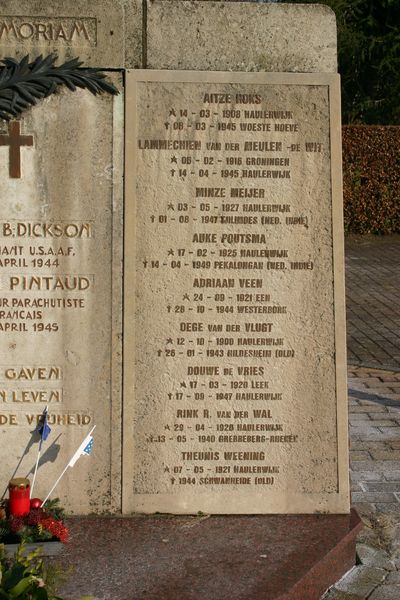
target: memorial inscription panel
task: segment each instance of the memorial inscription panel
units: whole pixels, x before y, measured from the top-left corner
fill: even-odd
[[[57,94],[40,103],[16,121],[1,123],[0,132],[0,352],[0,434],[2,453],[0,479],[5,488],[13,473],[32,478],[38,447],[38,436],[34,434],[44,409],[48,405],[51,434],[44,444],[34,494],[43,499],[90,429],[96,425],[94,450],[90,458],[69,469],[55,492],[69,512],[82,513],[120,509],[120,393],[118,351],[121,328],[121,295],[118,291],[122,249],[122,130],[123,96],[95,96],[81,89],[74,94],[64,89]],[[112,74],[113,82],[122,90],[122,77]]]
[[[126,134],[125,322],[124,447],[124,511],[191,513],[199,511],[218,513],[348,512],[348,496],[343,267],[341,197],[339,86],[337,75],[131,71],[127,77]]]

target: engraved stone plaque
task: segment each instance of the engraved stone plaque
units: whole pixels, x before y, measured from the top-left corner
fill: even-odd
[[[51,434],[44,444],[34,494],[43,499],[90,429],[96,424],[94,450],[90,458],[81,459],[73,469],[69,469],[55,492],[69,512],[81,513],[120,510],[120,362],[121,303],[120,284],[122,208],[122,139],[123,99],[121,75],[113,74],[112,79],[122,93],[118,96],[94,96],[87,91],[62,90],[28,111],[17,121],[0,124],[0,436],[2,452],[0,479],[5,487],[13,473],[32,478],[39,440],[33,433],[47,404]]]
[[[33,57],[43,54],[55,53],[61,61],[78,56],[88,66],[107,68],[122,68],[125,64],[125,28],[123,7],[120,2],[113,0],[90,1],[80,0],[67,1],[61,0],[53,0],[49,2],[34,2],[30,0],[3,0],[1,4],[0,25],[0,57],[11,56],[21,58],[29,53]]]
[[[341,512],[349,511],[345,355],[339,82],[336,74],[214,73],[196,72],[130,71],[127,76],[126,143],[125,280],[123,511],[187,513],[288,513]]]

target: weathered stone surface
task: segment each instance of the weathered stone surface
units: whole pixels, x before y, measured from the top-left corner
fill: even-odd
[[[388,482],[369,482],[365,484],[366,491],[373,492],[399,492],[398,482],[392,481]]]
[[[357,511],[360,515],[363,521],[364,526],[359,535],[357,539],[358,545],[367,545],[378,550],[382,550],[382,542],[377,528],[373,528],[367,517],[374,513],[373,512],[372,508],[367,511],[360,511],[359,508],[360,504],[357,504]]]
[[[394,503],[376,503],[376,508],[377,512],[381,512],[385,514],[398,513],[396,514],[400,513],[400,505],[399,501]]]
[[[365,596],[359,594],[349,593],[333,588],[325,594],[321,600],[365,600]]]
[[[34,494],[43,499],[91,428],[96,424],[94,449],[90,458],[81,458],[72,470],[68,470],[55,493],[70,512],[83,513],[118,509],[120,498],[120,374],[121,294],[120,286],[122,222],[122,140],[123,93],[116,97],[105,95],[96,97],[85,90],[71,91],[62,89],[25,113],[18,122],[23,135],[32,137],[32,145],[20,147],[21,173],[20,178],[9,178],[10,146],[0,146],[0,302],[1,306],[0,385],[0,434],[3,451],[0,466],[0,481],[6,484],[19,463],[18,476],[30,474],[35,463],[38,439],[33,433],[43,409],[48,405],[51,433],[43,448],[43,465],[39,470]],[[122,78],[113,74],[113,80],[122,91]],[[8,126],[4,121],[1,126],[1,136],[7,136]]]
[[[119,0],[124,10],[125,38],[125,60],[123,66],[126,68],[143,68],[143,37],[142,33],[143,23],[143,2],[140,0]]]
[[[248,2],[230,2],[154,0],[147,3],[148,24],[147,31],[147,67],[153,69],[231,70],[236,71],[304,72],[323,72],[334,73],[337,69],[336,46],[336,23],[334,13],[326,6],[296,5]]]
[[[385,478],[389,481],[395,481],[399,482],[399,488],[398,488],[400,491],[400,470],[396,470],[398,471],[389,471],[385,473]],[[398,462],[400,468],[400,461],[399,463]]]
[[[390,559],[388,555],[385,551],[374,548],[365,544],[357,544],[357,554],[359,558],[363,565],[368,566],[372,566],[390,571],[391,571],[395,568],[393,563]]]
[[[400,596],[400,585],[383,585],[385,586],[380,586],[369,596],[369,600],[398,600]]]
[[[349,511],[345,374],[343,326],[340,241],[341,229],[337,135],[335,104],[336,75],[241,73],[193,73],[133,71],[128,73],[127,174],[125,290],[125,430],[124,439],[125,483],[125,511],[194,513],[198,511],[219,513],[310,512],[345,512]]]
[[[382,583],[387,575],[387,571],[378,568],[365,566],[357,566],[352,569],[342,580],[335,584],[335,588],[338,590],[359,595],[363,598],[367,597],[380,583]]]
[[[375,481],[379,481],[383,480],[383,474],[379,472],[371,471],[360,471],[362,472],[353,471],[351,477],[353,482]],[[370,463],[372,469],[374,463]]]
[[[385,502],[394,502],[396,499],[393,493],[376,492],[361,492],[352,492],[352,503],[364,502],[368,503]]]
[[[389,584],[400,584],[400,571],[397,570],[390,573],[389,574],[386,580],[386,583]]]
[[[49,2],[37,0],[3,0],[0,9],[0,57],[10,56],[20,58],[29,53],[32,57],[42,54],[56,53],[61,61],[73,57],[79,57],[87,66],[106,68],[141,67],[141,46],[142,14],[141,3],[137,0],[57,0]]]
[[[352,461],[363,460],[367,460],[371,459],[371,457],[367,451],[351,451],[350,453],[350,457]]]
[[[372,467],[379,473],[398,472],[399,466],[399,462],[394,460],[387,460],[385,461],[357,461],[352,464],[352,471],[358,471],[365,472],[370,471]]]

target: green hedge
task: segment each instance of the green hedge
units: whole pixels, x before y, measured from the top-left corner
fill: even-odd
[[[381,234],[400,233],[400,126],[379,126],[349,125],[343,127],[343,172],[344,194],[344,211],[345,231],[353,233],[372,233]]]

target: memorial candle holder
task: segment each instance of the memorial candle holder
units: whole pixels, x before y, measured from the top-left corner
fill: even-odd
[[[25,543],[27,552],[39,547],[43,556],[58,554],[64,544],[68,542],[69,532],[64,522],[64,512],[57,498],[48,501],[45,508],[42,508],[42,501],[38,498],[30,500],[29,496],[31,490],[29,480],[23,479],[12,479],[9,484],[9,499],[0,504],[0,544],[3,544],[6,555],[11,557],[16,552],[21,542]]]
[[[17,517],[22,517],[27,515],[30,511],[30,481],[26,478],[17,478],[10,480],[8,488],[9,490],[9,501],[8,508],[10,515]]]

